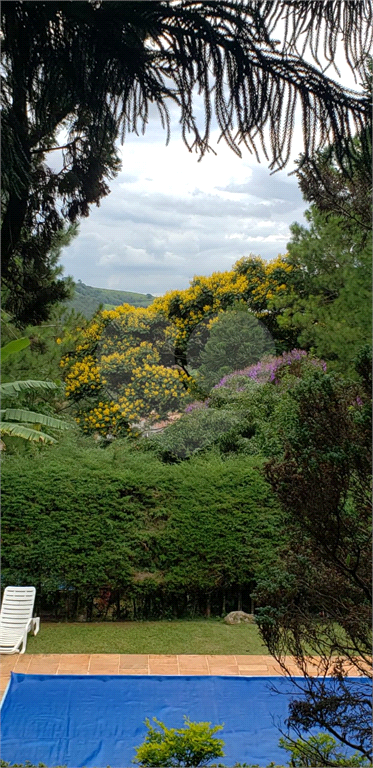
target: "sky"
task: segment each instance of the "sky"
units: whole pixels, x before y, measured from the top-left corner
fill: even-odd
[[[265,162],[261,164],[247,151],[239,158],[222,142],[216,145],[217,131],[214,136],[217,155],[209,154],[199,162],[197,154],[189,153],[180,136],[179,127],[175,119],[170,143],[166,146],[164,133],[154,116],[144,136],[129,135],[121,149],[122,169],[116,179],[110,182],[111,193],[101,201],[100,207],[92,206],[89,218],[81,221],[79,235],[63,252],[61,260],[66,273],[92,286],[161,295],[168,290],[187,288],[194,275],[229,270],[238,259],[252,253],[269,260],[286,251],[290,224],[295,221],[302,222],[305,205],[294,176],[288,176],[289,168],[271,176]]]
[[[79,234],[62,253],[61,261],[65,274],[92,286],[161,295],[167,291],[187,288],[194,275],[208,275],[215,271],[228,271],[239,258],[253,254],[270,260],[285,252],[291,234],[289,227],[294,222],[305,224],[304,213],[308,206],[303,200],[294,175],[295,161],[302,149],[302,136],[300,120],[296,120],[291,160],[284,170],[271,175],[265,157],[261,163],[244,148],[242,158],[237,157],[223,140],[217,145],[218,131],[212,131],[211,142],[218,154],[209,153],[198,163],[198,155],[189,152],[182,140],[175,109],[171,113],[171,139],[168,146],[157,113],[151,114],[145,135],[129,134],[121,148],[122,169],[115,180],[109,182],[111,193],[102,200],[99,207],[92,206],[89,217],[81,221]],[[343,69],[344,85],[357,89],[349,70]]]

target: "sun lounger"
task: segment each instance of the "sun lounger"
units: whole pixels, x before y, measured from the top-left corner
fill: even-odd
[[[10,586],[5,588],[0,613],[0,654],[24,653],[26,649],[27,639],[28,632],[32,631],[35,636],[38,632],[40,627],[40,618],[33,616],[33,612],[36,592],[35,587],[16,587]]]

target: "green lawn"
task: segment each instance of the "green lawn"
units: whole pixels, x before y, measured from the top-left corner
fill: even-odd
[[[244,624],[228,626],[221,620],[210,620],[188,621],[176,620],[172,621],[157,621],[102,623],[42,623],[39,634],[35,637],[29,635],[26,653],[100,653],[185,654],[268,654],[266,647],[262,644],[257,627],[251,624]]]

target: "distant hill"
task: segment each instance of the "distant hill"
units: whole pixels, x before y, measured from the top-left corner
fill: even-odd
[[[102,289],[86,285],[82,282],[78,281],[75,286],[75,293],[73,298],[65,304],[69,307],[80,313],[89,319],[96,312],[100,305],[105,309],[111,309],[124,303],[127,303],[135,307],[147,307],[151,304],[155,297],[150,294],[143,294],[116,290]]]

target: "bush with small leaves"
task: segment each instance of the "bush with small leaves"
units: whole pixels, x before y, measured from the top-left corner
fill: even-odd
[[[345,749],[341,749],[337,741],[333,737],[326,733],[320,733],[315,736],[311,736],[307,739],[298,738],[296,741],[288,738],[280,738],[279,745],[289,752],[291,756],[289,764],[292,768],[312,768],[315,766],[349,766],[352,768],[358,768],[361,766],[369,766],[369,761],[362,755],[356,752],[347,756]]]
[[[142,766],[152,768],[175,768],[179,766],[192,767],[205,766],[213,758],[224,756],[223,748],[224,744],[223,740],[215,737],[216,733],[223,729],[222,724],[211,727],[211,723],[203,722],[192,722],[184,716],[185,727],[177,729],[173,728],[168,728],[156,718],[152,718],[156,727],[151,724],[148,718],[145,722],[148,730],[143,744],[137,748],[135,762]]]

